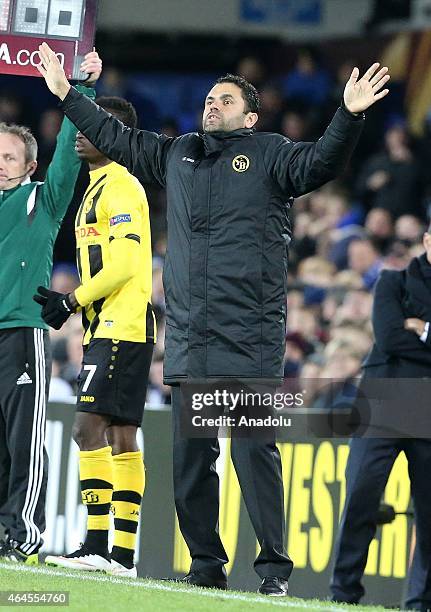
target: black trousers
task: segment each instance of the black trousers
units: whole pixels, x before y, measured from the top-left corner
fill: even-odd
[[[361,581],[366,565],[369,545],[375,534],[376,528],[375,518],[390,472],[399,453],[404,450],[407,458],[411,488],[414,505],[417,539],[415,553],[409,577],[408,591],[405,607],[424,611],[431,608],[431,489],[430,484],[431,462],[431,440],[422,439],[368,439],[356,438],[351,441],[350,452],[346,469],[346,501],[340,525],[336,547],[335,565],[331,582],[331,592],[337,600],[356,604],[365,593]]]
[[[26,328],[0,329],[0,520],[10,537],[19,542],[21,550],[27,554],[35,553],[42,544],[41,534],[45,529],[45,503],[48,469],[48,459],[44,444],[46,427],[45,416],[51,369],[51,356],[48,333],[42,329]]]
[[[219,455],[219,446],[217,438],[180,438],[181,391],[179,387],[172,387],[172,404],[174,429],[173,469],[175,502],[180,528],[189,549],[192,560],[191,570],[217,577],[225,575],[224,564],[229,561],[220,538],[218,529],[219,513],[219,479],[215,469],[215,462]],[[231,454],[246,506],[261,549],[254,563],[255,570],[260,577],[275,576],[287,579],[292,571],[293,563],[285,551],[284,543],[285,537],[284,502],[280,454],[275,443],[248,438],[232,438]]]

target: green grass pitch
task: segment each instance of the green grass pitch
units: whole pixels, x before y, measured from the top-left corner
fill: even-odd
[[[270,598],[251,593],[230,591],[222,592],[215,590],[189,587],[172,582],[139,579],[134,581],[111,577],[97,573],[73,572],[66,570],[43,567],[28,567],[21,565],[10,565],[3,563],[0,567],[0,591],[69,591],[69,606],[37,606],[37,609],[89,612],[183,612],[223,612],[252,611],[267,612],[284,609],[299,612],[321,611],[328,612],[339,612],[344,609],[354,612],[383,612],[383,607],[337,605],[326,601],[289,598]],[[28,610],[34,606],[7,606],[6,610]]]

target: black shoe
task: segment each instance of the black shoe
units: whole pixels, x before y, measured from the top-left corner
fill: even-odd
[[[19,549],[19,543],[8,537],[0,541],[0,562],[21,563],[29,565],[38,565],[39,561],[39,557],[37,552],[29,555],[26,554]]]
[[[329,600],[333,603],[344,603],[350,605],[358,605],[361,597],[354,597],[356,598],[332,595],[331,599]]]
[[[215,588],[223,590],[227,590],[227,580],[224,578],[217,578],[195,571],[190,571],[187,575],[177,581],[181,583],[189,584],[195,586],[210,588]]]
[[[258,590],[259,593],[270,596],[288,596],[288,581],[282,578],[272,576],[268,576],[263,579],[261,585]]]
[[[8,543],[6,538],[1,538],[0,541],[0,557],[3,556],[4,553],[9,547]]]

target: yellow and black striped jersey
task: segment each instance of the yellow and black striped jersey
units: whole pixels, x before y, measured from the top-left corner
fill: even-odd
[[[151,304],[152,279],[151,237],[148,204],[144,188],[124,167],[113,162],[90,172],[90,183],[77,214],[75,224],[78,269],[82,285],[75,291],[76,299],[83,308],[84,345],[93,338],[104,338],[140,342],[155,342],[155,320]]]

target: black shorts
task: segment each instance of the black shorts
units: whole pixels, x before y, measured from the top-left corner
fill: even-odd
[[[81,411],[111,416],[111,424],[132,424],[140,427],[143,416],[146,398],[148,379],[154,344],[106,339],[93,339],[84,349],[82,368],[78,378],[77,401],[77,410]]]

